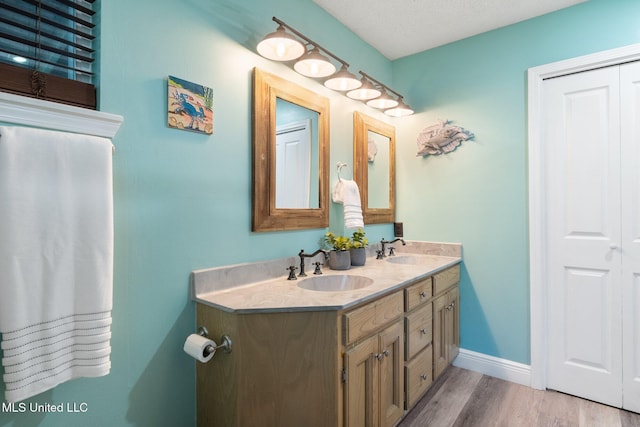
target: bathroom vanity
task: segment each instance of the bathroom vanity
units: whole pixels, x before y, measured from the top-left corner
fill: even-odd
[[[192,274],[192,297],[197,303],[197,324],[205,326],[214,341],[225,333],[233,339],[233,353],[218,353],[209,363],[197,363],[197,417],[199,426],[391,426],[398,423],[456,356],[459,344],[458,312],[461,245],[409,242],[396,256],[380,260],[369,257],[365,266],[337,272],[325,268],[323,275],[287,280],[286,267],[297,264],[297,258],[285,259],[196,271]]]

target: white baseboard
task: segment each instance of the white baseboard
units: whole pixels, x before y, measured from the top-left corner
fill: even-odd
[[[531,386],[531,367],[527,365],[464,349],[460,349],[458,356],[454,361],[452,365],[462,368],[474,371],[500,379],[520,384],[527,386]]]

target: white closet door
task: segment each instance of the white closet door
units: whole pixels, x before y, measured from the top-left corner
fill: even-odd
[[[617,66],[546,80],[543,85],[544,107],[543,133],[545,149],[547,206],[551,209],[547,215],[548,322],[547,387],[619,407],[622,403],[621,389],[622,377],[621,282],[620,178],[619,72]]]
[[[622,266],[623,360],[623,408],[640,413],[640,63],[632,63],[620,66],[622,126],[621,142],[622,166],[622,241],[621,248],[623,260]]]

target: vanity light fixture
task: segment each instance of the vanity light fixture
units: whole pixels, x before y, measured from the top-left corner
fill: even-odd
[[[397,106],[386,110],[383,112],[386,114],[393,117],[402,117],[414,114],[414,110],[410,107],[404,102],[402,97],[399,97]]]
[[[398,105],[398,102],[389,96],[389,95],[383,87],[382,93],[379,97],[372,99],[366,102],[368,106],[379,109],[387,109],[395,107]]]
[[[283,62],[290,61],[296,61],[293,66],[295,71],[305,76],[318,79],[329,77],[324,83],[327,88],[338,91],[345,92],[349,98],[361,101],[374,108],[385,110],[386,114],[397,117],[413,114],[414,112],[403,100],[403,96],[361,71],[362,78],[360,80],[348,70],[349,64],[274,16],[272,20],[279,25],[276,31],[266,35],[257,46],[258,53],[265,58]],[[332,58],[342,66],[336,73],[336,67],[328,57]],[[396,99],[390,96],[388,92],[394,93]]]
[[[360,71],[360,73],[363,77],[363,81],[365,79],[372,82],[373,87],[381,93],[379,97],[367,100],[366,104],[374,108],[383,109],[385,114],[395,117],[402,117],[414,114],[414,110],[403,101],[403,96],[364,72]],[[393,99],[389,94],[390,91],[397,99]]]
[[[302,51],[296,56],[292,56],[287,59],[276,59],[274,60],[289,61],[296,60],[293,67],[296,72],[305,76],[318,79],[333,76],[325,84],[326,87],[336,90],[350,90],[358,87],[362,84],[352,73],[348,72],[349,64],[285,23],[274,16],[272,20],[279,25],[277,32],[268,34],[257,46],[258,53],[269,59],[274,59],[272,55],[268,54],[275,48],[266,48],[262,46],[272,43],[272,40],[281,40],[285,36],[297,42],[302,47]],[[341,64],[341,69],[336,74],[336,67],[327,56],[331,57],[336,61]],[[286,30],[299,38],[297,39],[290,35]]]
[[[280,24],[277,30],[265,36],[261,42],[257,46],[257,50],[260,55],[269,59],[277,61],[290,61],[298,58],[304,54],[307,48],[298,40],[291,35],[287,33],[283,24]]]
[[[348,71],[347,67],[343,64],[340,70],[336,73],[329,79],[324,82],[324,85],[329,88],[338,91],[346,91],[357,90],[362,84],[362,82],[356,78],[353,74]]]
[[[324,56],[320,52],[317,46],[315,46],[305,54],[295,63],[294,68],[298,73],[311,78],[320,78],[327,77],[335,73],[336,67]]]
[[[356,100],[365,101],[378,97],[383,93],[375,87],[367,78],[361,71],[360,73],[364,75],[361,80],[362,85],[360,87],[350,91],[346,94],[348,97]]]

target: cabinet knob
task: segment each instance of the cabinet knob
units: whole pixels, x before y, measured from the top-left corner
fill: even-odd
[[[384,350],[382,353],[374,354],[374,358],[378,360],[379,361],[381,361],[384,357],[388,357],[390,353],[389,350]]]
[[[421,334],[426,335],[427,333],[427,332],[426,328],[421,328],[423,329],[420,329]]]
[[[421,298],[425,298],[426,296],[426,292],[424,291],[420,291],[419,295],[420,295]]]
[[[423,380],[427,380],[427,375],[423,373],[423,374],[420,375],[420,378]]]

